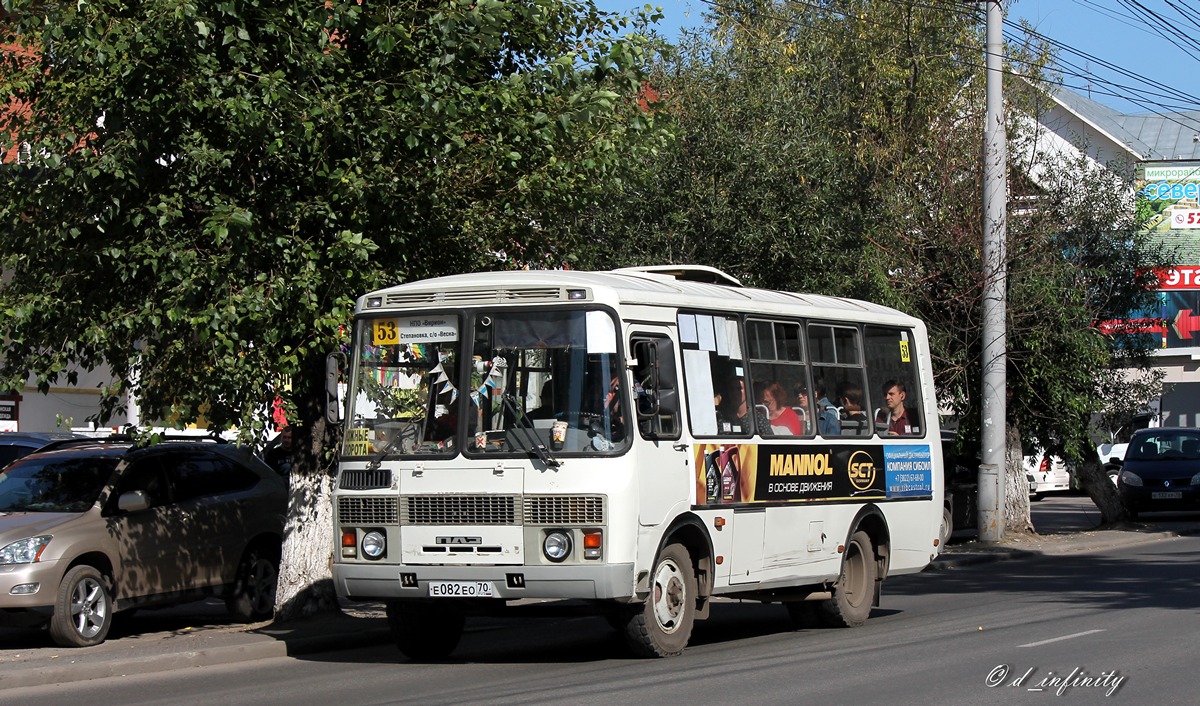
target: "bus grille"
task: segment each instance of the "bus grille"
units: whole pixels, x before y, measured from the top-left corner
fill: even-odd
[[[520,525],[516,496],[475,495],[428,495],[404,497],[401,525]]]
[[[530,525],[599,525],[604,524],[605,515],[604,498],[589,496],[567,496],[525,496],[524,501],[524,522]]]
[[[408,526],[471,525],[515,526],[523,524],[549,526],[588,526],[606,524],[606,506],[604,497],[563,495],[547,496],[527,496],[521,499],[516,496],[475,495],[423,495],[402,497],[401,502],[394,498],[346,496],[338,498],[339,523],[345,525],[372,525],[399,524]]]
[[[340,489],[355,490],[379,489],[391,487],[392,475],[389,469],[351,469],[343,471],[339,483]]]
[[[399,517],[397,497],[347,497],[343,496],[338,499],[338,523],[344,525],[395,525],[398,521]]]

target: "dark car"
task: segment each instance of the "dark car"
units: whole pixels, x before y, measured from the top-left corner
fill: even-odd
[[[1158,428],[1141,429],[1131,436],[1117,480],[1118,492],[1127,511],[1135,519],[1140,512],[1170,510],[1200,510],[1200,428]]]
[[[53,441],[74,438],[82,438],[78,434],[57,432],[0,432],[0,469],[17,459],[34,452]]]
[[[272,616],[287,504],[287,482],[245,448],[213,440],[178,440],[143,447],[124,437],[57,441],[16,461],[0,471],[0,625],[48,625],[52,640],[66,648],[94,645],[104,641],[116,612],[137,607],[175,604],[211,595],[223,596],[232,615],[244,621],[264,620]]]

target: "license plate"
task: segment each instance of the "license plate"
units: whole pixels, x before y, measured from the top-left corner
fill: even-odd
[[[432,581],[429,585],[429,597],[482,598],[489,598],[494,596],[494,584],[490,581]]]
[[[1182,499],[1182,491],[1157,491],[1151,493],[1151,498],[1156,500],[1175,499]]]

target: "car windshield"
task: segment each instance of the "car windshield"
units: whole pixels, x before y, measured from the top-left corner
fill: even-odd
[[[1127,452],[1127,460],[1145,461],[1150,460],[1200,460],[1200,430],[1176,430],[1174,431],[1161,431],[1133,437]]]
[[[49,456],[23,459],[0,472],[0,512],[52,512],[81,513],[92,507],[119,462],[119,457]]]

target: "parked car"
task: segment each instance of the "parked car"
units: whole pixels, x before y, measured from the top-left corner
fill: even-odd
[[[1031,496],[1031,500],[1040,500],[1047,493],[1068,491],[1072,489],[1072,482],[1071,475],[1063,459],[1044,451],[1038,451],[1028,447],[1024,449],[1023,464],[1027,474],[1034,478],[1035,484]]]
[[[51,638],[64,648],[95,645],[106,639],[115,613],[132,608],[180,603],[210,595],[223,596],[232,615],[247,622],[268,619],[273,613],[287,501],[286,481],[244,448],[214,440],[169,441],[142,447],[126,437],[57,441],[12,463],[0,472],[0,625],[48,625]]]
[[[955,531],[976,528],[978,523],[978,504],[977,500],[978,478],[978,468],[981,462],[978,443],[971,440],[964,442],[962,449],[956,452],[957,441],[955,430],[942,429],[941,435],[944,469],[944,503],[943,518],[940,534],[940,543],[943,547]],[[1032,499],[1036,483],[1033,474],[1027,470],[1026,477]]]
[[[1159,427],[1140,430],[1134,433],[1129,443],[1117,481],[1117,488],[1122,501],[1132,518],[1136,518],[1139,512],[1166,510],[1200,510],[1200,429]]]
[[[0,469],[13,461],[37,450],[53,441],[72,438],[83,438],[79,435],[57,432],[0,432]]]

